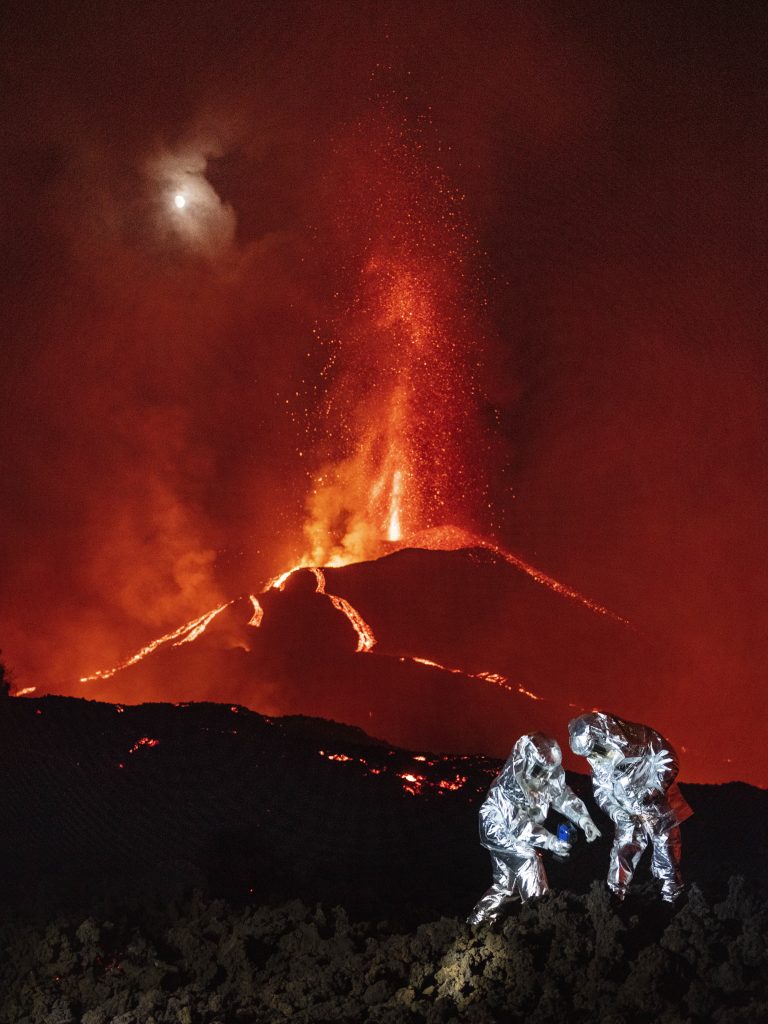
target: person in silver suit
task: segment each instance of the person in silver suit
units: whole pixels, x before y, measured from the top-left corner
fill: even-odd
[[[506,903],[518,897],[524,901],[547,894],[549,887],[543,863],[542,849],[564,857],[570,852],[571,844],[548,831],[543,825],[551,806],[582,829],[588,841],[596,839],[600,834],[583,803],[566,784],[560,747],[554,739],[537,732],[520,736],[503,768],[492,784],[479,812],[480,842],[490,853],[492,865],[492,884],[476,905],[467,919],[467,923],[475,925],[497,919]]]
[[[680,869],[681,850],[680,824],[693,813],[677,787],[678,760],[675,750],[659,733],[647,726],[626,721],[604,712],[591,712],[569,722],[570,746],[574,753],[587,759],[592,771],[594,797],[598,805],[614,822],[616,829],[610,859],[607,884],[618,899],[623,900],[642,854],[650,843],[652,847],[651,873],[660,884],[662,900],[673,903],[684,889]]]

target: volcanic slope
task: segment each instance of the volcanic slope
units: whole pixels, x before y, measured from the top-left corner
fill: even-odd
[[[684,827],[684,871],[691,888],[687,903],[674,912],[655,901],[643,864],[631,900],[619,912],[610,907],[604,884],[611,826],[591,800],[588,778],[570,777],[604,834],[594,845],[578,844],[569,863],[546,862],[554,897],[527,908],[512,908],[501,931],[473,933],[462,920],[489,881],[489,863],[477,840],[477,808],[500,764],[483,757],[446,756],[389,747],[348,726],[300,717],[269,719],[241,707],[206,704],[115,706],[69,698],[0,699],[0,854],[4,868],[0,876],[0,1017],[4,1024],[74,1022],[78,1024],[266,1021],[536,1021],[676,1022],[733,1024],[766,1020],[768,971],[763,935],[768,919],[761,883],[768,846],[767,794],[743,784],[683,787],[696,814]]]
[[[208,700],[237,702],[264,713],[313,715],[349,723],[396,744],[462,753],[479,751],[503,757],[520,732],[544,728],[565,743],[567,719],[594,706],[608,706],[619,714],[667,727],[661,693],[669,670],[658,650],[627,625],[553,589],[486,549],[454,551],[404,550],[378,560],[335,569],[299,570],[262,594],[232,602],[191,642],[166,642],[144,658],[104,678],[89,678],[74,690],[78,695],[134,703],[140,700]]]

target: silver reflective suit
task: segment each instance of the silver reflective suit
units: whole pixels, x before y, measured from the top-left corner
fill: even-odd
[[[549,888],[540,852],[545,849],[564,856],[570,851],[570,844],[559,839],[543,827],[550,805],[586,831],[590,840],[599,834],[584,804],[567,785],[561,764],[562,754],[557,741],[539,733],[519,737],[501,771],[495,779],[479,812],[480,841],[491,855],[493,883],[477,904],[468,918],[468,923],[475,924],[496,919],[507,902],[519,896],[523,901],[545,894]]]
[[[652,845],[651,872],[661,886],[662,899],[672,903],[683,889],[680,867],[681,845],[679,824],[693,813],[674,781],[678,772],[678,758],[672,746],[658,733],[649,727],[629,722],[603,712],[592,712],[569,722],[570,743],[573,752],[586,758],[592,770],[594,795],[598,805],[615,822],[616,832],[611,853],[607,884],[619,898],[623,900],[641,856],[648,844]]]

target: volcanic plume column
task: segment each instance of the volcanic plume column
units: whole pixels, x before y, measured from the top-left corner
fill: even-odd
[[[484,458],[488,450],[478,414],[478,389],[474,374],[483,338],[468,281],[470,242],[462,221],[460,197],[450,190],[439,173],[427,166],[415,143],[400,126],[367,123],[340,152],[347,174],[342,224],[358,270],[353,298],[334,326],[334,371],[330,384],[329,416],[321,429],[328,447],[338,454],[317,471],[308,504],[305,532],[308,545],[301,562],[308,565],[338,565],[375,557],[423,531],[450,523],[477,528],[477,512],[484,503]],[[359,239],[367,240],[360,252]]]

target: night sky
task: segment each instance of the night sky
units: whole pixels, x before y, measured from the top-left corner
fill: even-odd
[[[341,514],[365,555],[373,505],[362,508],[379,472],[394,487],[391,437],[407,438],[403,531],[454,524],[487,536],[615,611],[674,652],[681,670],[667,697],[711,743],[763,743],[768,632],[766,401],[766,235],[768,10],[759,4],[327,2],[8,4],[1,27],[0,102],[3,132],[0,288],[0,646],[20,685],[54,689],[288,567],[320,539],[326,555]]]

